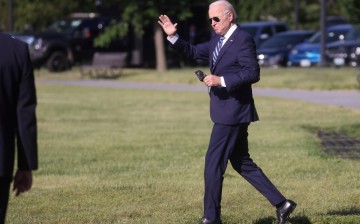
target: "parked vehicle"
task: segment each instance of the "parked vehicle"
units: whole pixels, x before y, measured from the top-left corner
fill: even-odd
[[[341,16],[327,16],[326,19],[326,26],[330,26],[344,24],[348,24],[348,22]]]
[[[338,41],[328,44],[326,51],[326,59],[328,64],[336,66],[355,66],[359,65],[357,64],[355,59],[356,55],[356,48],[360,47],[360,27],[353,27],[345,36],[344,40]]]
[[[288,26],[286,23],[274,21],[258,21],[254,22],[248,22],[239,24],[241,28],[247,32],[253,37],[257,47],[258,47],[266,40],[272,36],[277,33],[282,32],[289,30]]]
[[[312,36],[316,32],[308,30],[294,30],[290,31],[287,31],[276,34],[267,40],[262,43],[258,49],[257,52],[258,61],[261,66],[270,66],[274,67],[283,66],[281,67],[287,66],[288,59],[288,55],[293,47],[298,44],[303,42]]]
[[[116,41],[106,48],[96,48],[94,45],[94,39],[111,23],[112,19],[93,13],[76,13],[71,15],[67,18],[62,20],[56,21],[43,31],[24,35],[14,35],[15,37],[29,43],[29,48],[30,56],[34,66],[38,68],[44,66],[51,71],[57,72],[66,70],[76,63],[80,63],[90,61],[96,51],[125,51],[128,44],[126,39]]]
[[[353,67],[360,67],[360,46],[356,46],[358,47],[353,47],[350,51],[350,60],[349,64]],[[360,80],[359,78],[359,83],[360,85]],[[360,75],[358,77],[360,78]]]
[[[321,36],[321,32],[319,31],[312,36],[307,42],[295,46],[291,51],[289,55],[289,59],[288,64],[290,66],[295,66],[308,67],[320,63],[321,59],[321,55],[320,50],[321,46],[320,44]],[[345,35],[353,26],[349,24],[343,24],[341,25],[337,25],[331,26],[326,29],[326,33],[327,35],[325,39],[326,44],[343,39]]]

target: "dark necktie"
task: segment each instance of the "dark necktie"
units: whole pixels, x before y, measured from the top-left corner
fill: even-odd
[[[214,51],[213,52],[213,59],[212,68],[216,67],[215,66],[218,55],[222,46],[222,43],[225,38],[223,37],[221,37],[217,44],[217,45]]]

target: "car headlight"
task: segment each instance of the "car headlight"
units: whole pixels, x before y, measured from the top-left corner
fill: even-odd
[[[33,37],[27,37],[25,40],[25,42],[29,44],[30,46],[32,44],[35,38]]]
[[[258,60],[262,60],[265,59],[265,55],[263,54],[259,54],[258,56]]]
[[[43,39],[41,38],[37,38],[33,41],[32,46],[33,46],[35,50],[39,50],[43,45]]]
[[[356,47],[355,54],[360,55],[360,47]]]

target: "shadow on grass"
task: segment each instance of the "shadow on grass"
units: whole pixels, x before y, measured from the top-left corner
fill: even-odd
[[[345,216],[360,215],[360,207],[349,207],[351,208],[347,208],[339,210],[330,211],[326,214],[328,215]]]
[[[334,128],[330,128],[324,129],[318,127],[310,126],[303,126],[303,128],[311,133],[314,133],[320,141],[321,153],[325,153],[327,156],[341,158],[343,159],[360,160],[360,143],[359,132],[356,131],[360,128],[359,122],[357,124]]]
[[[311,224],[310,220],[305,216],[294,216],[289,219],[288,222],[294,224]],[[265,218],[259,219],[254,222],[254,224],[272,224],[276,222],[276,219],[273,217],[269,217]]]

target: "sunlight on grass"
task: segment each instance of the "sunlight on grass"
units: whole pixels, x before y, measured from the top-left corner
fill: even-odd
[[[8,223],[149,223],[155,224],[178,223],[196,223],[201,216],[203,191],[203,172],[204,158],[212,125],[208,112],[209,97],[205,92],[186,92],[92,88],[64,86],[49,86],[45,84],[38,84],[38,116],[40,169],[34,173],[34,186],[32,190],[18,198],[11,196],[8,215]],[[348,223],[358,223],[360,219],[360,211],[355,209],[348,213],[349,208],[357,208],[360,203],[359,161],[342,159],[326,155],[322,150],[313,129],[341,130],[360,138],[360,111],[338,107],[324,106],[296,101],[262,97],[255,98],[261,121],[252,124],[249,131],[250,151],[254,160],[265,172],[284,194],[298,202],[298,207],[292,218],[299,223]],[[223,203],[223,224],[244,223],[274,223],[274,210],[269,203],[235,172],[230,165],[225,175]]]
[[[359,73],[359,69],[347,67],[343,68],[318,68],[281,68],[277,69],[269,68],[261,68],[261,79],[259,83],[255,84],[255,87],[287,88],[292,89],[305,89],[312,90],[316,89],[321,90],[356,90],[360,88],[356,78]],[[177,69],[171,69],[164,73],[160,73],[153,69],[144,69],[130,68],[124,69],[122,76],[117,79],[119,81],[155,82],[162,83],[176,83],[198,85],[202,85],[195,76],[194,72],[199,69],[203,70],[206,74],[210,73],[208,67],[196,67]],[[76,67],[69,71],[61,73],[51,73],[43,69],[36,71],[36,77],[39,79],[74,79],[76,80],[81,79],[80,70]]]

